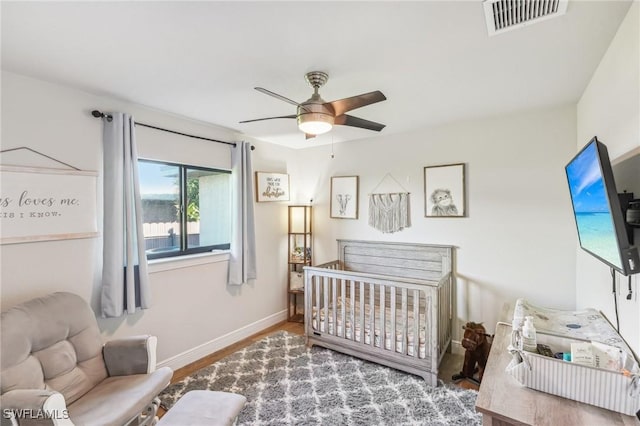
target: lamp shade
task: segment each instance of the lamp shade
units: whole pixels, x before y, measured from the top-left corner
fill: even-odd
[[[289,233],[311,233],[311,206],[299,205],[293,205],[289,207]]]
[[[316,135],[326,133],[332,129],[334,121],[334,117],[331,115],[315,112],[300,114],[298,117],[298,126],[301,131],[307,134]]]

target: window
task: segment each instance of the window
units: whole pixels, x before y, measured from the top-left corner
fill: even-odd
[[[221,170],[147,160],[139,160],[139,176],[143,215],[143,228],[147,257],[151,259],[204,252],[216,249],[229,249],[231,234],[231,208],[230,171]]]

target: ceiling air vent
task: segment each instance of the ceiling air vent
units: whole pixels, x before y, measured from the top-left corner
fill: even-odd
[[[489,35],[492,36],[498,34],[527,25],[563,15],[566,12],[568,0],[485,0],[483,4],[485,12],[486,21]]]

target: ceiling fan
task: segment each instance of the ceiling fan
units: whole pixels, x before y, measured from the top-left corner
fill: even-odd
[[[328,74],[320,71],[313,71],[305,74],[305,79],[315,91],[309,99],[301,103],[296,102],[290,99],[261,87],[254,87],[260,92],[297,106],[296,114],[240,121],[240,123],[245,123],[266,120],[288,118],[297,119],[299,129],[306,134],[304,138],[308,139],[330,131],[334,125],[342,125],[362,128],[380,132],[386,125],[345,114],[346,112],[387,99],[381,91],[375,91],[329,102],[324,101],[320,96],[317,90],[328,81]]]

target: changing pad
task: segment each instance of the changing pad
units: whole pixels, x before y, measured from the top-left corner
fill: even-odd
[[[539,332],[560,336],[599,342],[619,348],[635,359],[630,348],[604,316],[598,311],[592,308],[575,311],[568,311],[536,306],[523,299],[517,299],[514,310],[514,318],[519,317],[533,316],[535,328]]]

